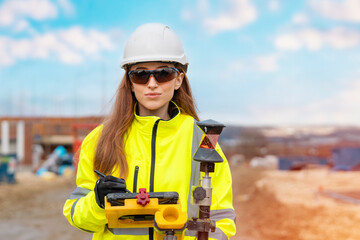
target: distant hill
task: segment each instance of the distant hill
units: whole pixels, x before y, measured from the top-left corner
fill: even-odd
[[[226,126],[223,130],[220,136],[219,140],[220,142],[224,140],[235,139],[236,139],[240,136],[243,131],[245,127],[239,126]]]
[[[325,142],[325,139],[336,139],[345,141],[360,142],[360,127],[352,126],[290,126],[270,127],[266,126],[262,127],[231,126],[230,126],[226,126],[220,136],[219,142],[238,139],[242,137],[243,134],[248,135],[250,131],[255,132],[258,134],[260,133],[270,141],[273,139],[286,139],[290,138],[293,139],[295,138],[299,140],[304,139],[315,139],[319,140],[323,139]]]

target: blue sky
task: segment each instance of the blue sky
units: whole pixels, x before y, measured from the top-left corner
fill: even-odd
[[[202,119],[210,118],[229,124],[254,125],[317,125],[324,124],[347,125],[360,125],[360,0],[221,0],[186,0],[182,1],[168,0],[151,1],[29,0],[5,0],[0,2],[0,116],[77,116],[106,114],[111,108],[113,96],[124,72],[119,66],[126,40],[139,25],[149,22],[159,22],[169,25],[180,37],[190,61],[188,75]]]

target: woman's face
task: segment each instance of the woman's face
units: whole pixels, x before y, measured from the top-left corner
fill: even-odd
[[[159,83],[153,75],[150,75],[148,82],[145,84],[130,83],[132,84],[132,89],[138,102],[140,116],[157,116],[165,120],[171,119],[168,114],[168,109],[169,103],[173,96],[175,90],[179,89],[182,83],[184,77],[184,73],[179,72],[175,78],[167,82]],[[144,63],[139,63],[131,66],[130,70],[154,70],[163,68],[174,67],[174,65],[170,63],[158,62],[148,62]]]

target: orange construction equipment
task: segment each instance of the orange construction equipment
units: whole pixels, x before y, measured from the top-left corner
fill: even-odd
[[[76,174],[79,156],[80,151],[77,150],[79,150],[83,140],[94,128],[98,126],[98,124],[88,124],[85,123],[81,124],[73,124],[72,126],[73,144],[72,148],[73,156],[73,164]]]

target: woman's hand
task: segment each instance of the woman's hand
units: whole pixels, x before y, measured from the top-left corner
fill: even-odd
[[[126,184],[124,179],[117,178],[113,176],[109,175],[108,175],[104,177],[100,177],[96,184],[94,189],[97,203],[101,208],[104,208],[104,198],[107,194],[112,193],[121,193],[126,192]]]

